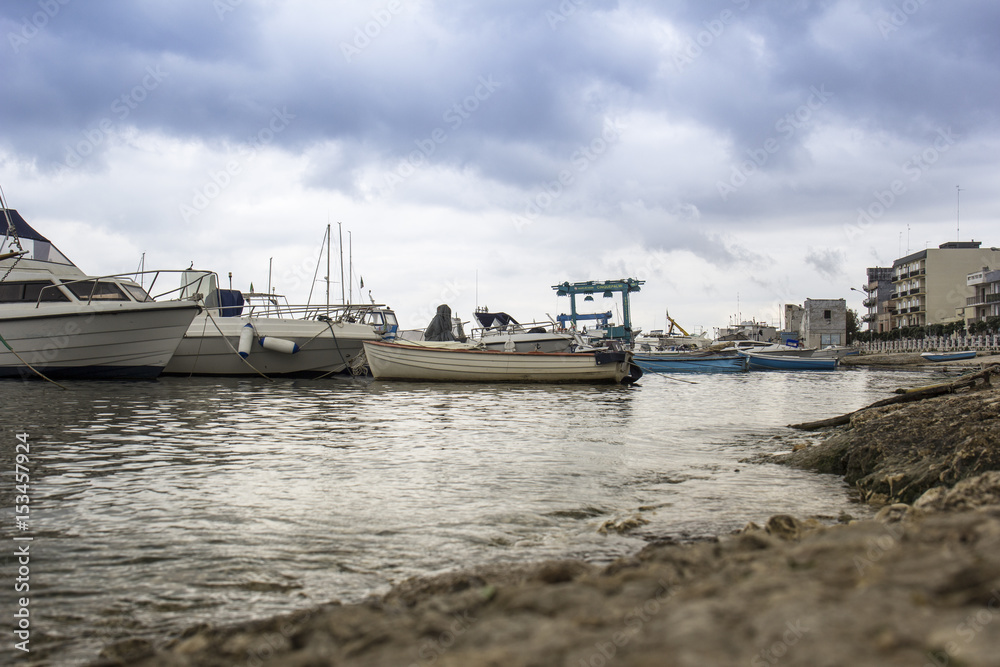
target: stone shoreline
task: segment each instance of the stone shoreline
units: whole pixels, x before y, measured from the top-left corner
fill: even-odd
[[[861,412],[820,443],[780,457],[780,462],[845,476],[872,502],[886,503],[875,519],[827,526],[785,515],[772,517],[763,528],[751,524],[738,533],[695,544],[651,543],[636,555],[601,567],[576,560],[483,568],[406,581],[384,597],[353,605],[333,604],[280,617],[223,628],[198,627],[160,648],[139,640],[110,647],[100,665],[140,665],[146,667],[246,665],[250,667],[339,665],[496,666],[783,665],[997,665],[1000,654],[1000,405],[1000,389],[990,388]]]

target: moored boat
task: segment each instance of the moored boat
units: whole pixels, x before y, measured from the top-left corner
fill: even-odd
[[[484,309],[478,309],[474,314],[479,326],[471,330],[471,338],[481,343],[486,349],[525,352],[570,352],[572,348],[580,342],[572,332],[554,332],[552,323],[536,323],[522,324],[505,312],[489,312]]]
[[[748,358],[750,370],[797,370],[802,371],[825,370],[835,370],[839,364],[839,359],[835,357],[806,357],[764,353],[741,350],[737,353]]]
[[[0,251],[0,332],[4,343],[0,348],[0,377],[32,377],[39,373],[49,378],[154,378],[161,373],[200,307],[195,301],[187,299],[154,300],[142,285],[121,275],[87,276],[47,239],[35,230],[14,209],[2,209],[0,216],[8,230]]]
[[[935,362],[944,362],[971,359],[975,358],[977,354],[975,350],[961,350],[963,351],[941,352],[925,352],[921,354],[921,357],[928,361]]]
[[[373,377],[377,379],[465,382],[478,382],[619,383],[633,381],[642,373],[631,362],[631,352],[599,350],[586,352],[560,353],[497,351],[481,349],[472,344],[453,342],[414,342],[400,343],[365,341],[364,345],[367,361]]]
[[[646,372],[661,372],[665,373],[676,372],[742,372],[748,370],[748,358],[737,355],[672,354],[652,353],[636,353],[633,357],[633,362]]]
[[[298,306],[282,303],[280,295],[248,293],[218,288],[217,274],[203,271],[187,271],[182,280],[182,294],[203,294],[206,302],[205,312],[194,319],[164,372],[173,375],[218,375],[317,376],[343,372],[353,366],[363,350],[362,343],[394,336],[397,326],[394,312],[380,305],[314,306]]]

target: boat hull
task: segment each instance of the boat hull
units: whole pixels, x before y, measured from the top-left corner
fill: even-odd
[[[95,378],[120,379],[144,379],[157,377],[172,357],[186,330],[200,308],[193,302],[158,302],[136,303],[127,302],[123,304],[97,304],[82,306],[75,304],[23,309],[0,319],[0,332],[14,352],[0,346],[0,377],[38,377],[17,356],[52,379]]]
[[[225,318],[203,314],[194,319],[163,373],[171,375],[205,375],[228,376],[251,375],[314,376],[344,372],[362,352],[364,341],[376,341],[381,339],[372,326],[352,323],[272,318]],[[294,354],[263,348],[260,339],[268,337],[288,341],[297,345],[299,349]],[[247,322],[252,324],[253,337],[246,359],[238,354],[241,335]]]
[[[835,357],[824,358],[810,357],[802,357],[783,355],[771,355],[749,352],[739,352],[748,358],[750,370],[783,370],[806,371],[820,371],[835,370],[839,364],[839,360]]]
[[[473,382],[620,383],[630,376],[630,354],[624,352],[568,353],[510,352],[416,346],[381,342],[366,342],[364,346],[367,360],[373,376],[378,379],[461,382]]]
[[[933,362],[942,362],[972,359],[977,355],[976,351],[957,351],[959,352],[941,353],[931,353],[927,352],[920,354],[925,360]]]
[[[693,357],[687,358],[640,354],[635,354],[632,361],[646,372],[661,372],[665,373],[678,372],[698,372],[705,373],[728,372],[743,372],[748,370],[748,358],[739,356],[725,357]]]

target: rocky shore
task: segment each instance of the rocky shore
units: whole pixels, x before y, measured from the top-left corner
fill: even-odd
[[[162,647],[139,641],[110,646],[98,664],[154,667],[244,665],[252,667],[341,665],[462,666],[750,665],[913,665],[998,665],[1000,655],[1000,390],[987,384],[958,394],[861,411],[819,443],[771,460],[844,477],[870,502],[883,505],[875,519],[826,525],[782,515],[734,534],[695,544],[651,543],[636,555],[601,567],[574,560],[477,569],[405,582],[384,597],[353,605],[333,604],[276,618],[224,628],[196,627]]]

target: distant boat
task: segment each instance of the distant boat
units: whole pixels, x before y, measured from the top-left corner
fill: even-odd
[[[943,352],[925,352],[920,355],[926,360],[933,362],[944,362],[968,359],[972,359],[976,357],[977,353],[973,350],[963,350],[965,351]]]
[[[646,372],[705,372],[709,373],[724,372],[742,372],[748,370],[749,359],[743,356],[735,355],[674,354],[638,353],[633,356],[633,362]]]
[[[516,352],[482,350],[471,344],[455,342],[418,342],[397,343],[365,341],[364,346],[367,361],[373,377],[377,379],[464,382],[476,382],[619,383],[635,381],[642,372],[631,363],[631,352],[598,351],[569,353]]]
[[[836,370],[840,360],[835,357],[805,357],[775,354],[770,354],[747,351],[739,351],[739,354],[748,358],[750,370],[800,370],[804,371],[815,370]]]

